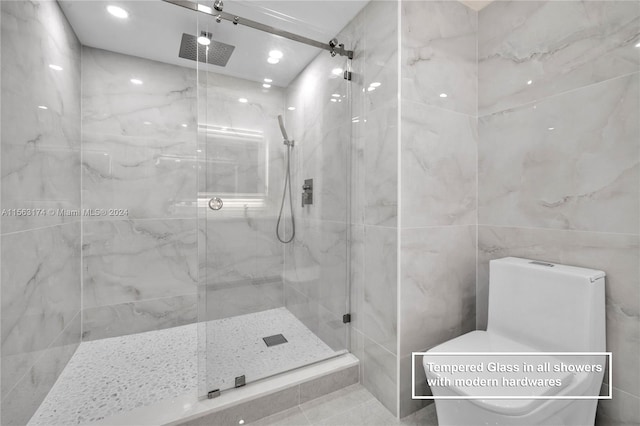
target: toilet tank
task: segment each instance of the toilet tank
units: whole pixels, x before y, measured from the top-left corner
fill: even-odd
[[[605,273],[601,271],[512,257],[490,261],[490,274],[488,320],[487,331],[500,334],[543,351],[605,351]]]

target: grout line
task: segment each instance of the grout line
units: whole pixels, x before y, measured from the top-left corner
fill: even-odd
[[[82,149],[84,138],[84,130],[82,113],[83,109],[83,93],[84,71],[84,49],[82,45],[80,47],[80,141],[81,145],[80,154],[80,208],[82,212],[84,201],[83,192],[83,175],[84,153],[84,149]],[[82,315],[84,308],[84,227],[85,221],[81,215],[80,220],[80,311],[81,315],[80,322],[80,332],[79,341],[82,342],[84,330],[84,316]]]
[[[153,298],[149,299],[143,299],[130,301],[103,305],[91,306],[86,309],[87,311],[96,309],[119,306],[146,302],[162,300],[178,298],[187,296],[198,295],[197,290],[192,293],[186,293],[170,296]]]
[[[476,191],[475,210],[476,210],[475,221],[475,296],[474,317],[475,329],[478,330],[478,294],[479,242],[479,157],[480,142],[479,123],[479,100],[480,96],[479,87],[479,63],[478,59],[479,55],[479,19],[480,11],[476,11],[476,56],[475,60],[476,70],[476,100],[475,123],[475,133],[476,137],[475,150],[476,157],[475,164]]]
[[[402,24],[403,0],[398,0],[397,5],[397,72],[398,77],[397,114],[397,169],[396,173],[397,191],[397,195],[396,202],[397,206],[396,219],[396,327],[396,353],[395,357],[396,367],[395,387],[396,395],[396,410],[395,417],[399,420],[401,403],[400,396],[401,392],[400,373],[401,356],[400,358],[402,329],[401,316],[402,276],[402,184],[402,95],[402,52],[403,30]]]
[[[504,225],[484,224],[479,223],[478,226],[487,227],[501,228],[516,229],[520,229],[542,231],[567,232],[589,234],[606,235],[627,236],[636,237],[640,236],[640,234],[634,233],[622,233],[599,231],[569,229],[546,228],[540,227],[532,227],[513,225]]]
[[[27,370],[16,382],[2,397],[3,402],[15,389],[26,377],[31,371],[46,354],[47,351],[53,347],[53,346],[65,332],[74,321],[78,315],[82,314],[79,310],[67,324],[60,332],[49,344],[35,360]],[[78,341],[77,343],[78,345],[82,342]]]
[[[613,77],[600,81],[586,85],[551,94],[547,96],[528,101],[523,103],[501,108],[493,112],[489,112],[481,115],[478,110],[478,119],[490,116],[512,111],[519,110],[531,105],[538,104],[541,102],[585,89],[591,88],[598,85],[603,85],[615,80],[627,78],[635,74],[640,74],[640,71],[636,71]]]
[[[59,226],[70,225],[80,223],[81,225],[81,221],[75,221],[58,223],[40,227],[32,228],[21,230],[13,231],[0,234],[0,235],[5,236],[10,236],[26,232],[37,231],[52,228]]]
[[[420,107],[431,108],[442,111],[459,115],[466,117],[472,117],[472,118],[477,116],[477,110],[475,116],[473,112],[472,113],[468,113],[455,110],[454,109],[444,108],[438,105],[431,104],[410,99],[402,99],[401,103],[410,103]],[[413,1],[415,0],[408,0]]]

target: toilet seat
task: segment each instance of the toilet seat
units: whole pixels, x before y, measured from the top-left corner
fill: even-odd
[[[488,387],[469,386],[461,387],[452,384],[446,387],[458,396],[500,396],[504,395],[521,396],[531,396],[580,395],[587,389],[589,382],[587,373],[555,372],[522,372],[493,373],[485,370],[481,372],[467,372],[457,373],[454,377],[464,379],[472,379],[476,377],[483,379],[501,378],[514,379],[521,379],[526,377],[532,380],[548,378],[561,380],[561,386],[504,387],[506,386]],[[430,371],[427,364],[433,362],[444,364],[466,364],[483,362],[486,366],[489,362],[496,361],[496,356],[463,356],[469,352],[542,352],[498,334],[482,331],[473,331],[437,346],[428,351],[423,358],[423,364],[428,379],[433,379],[449,375]],[[554,401],[547,399],[471,399],[470,402],[486,410],[508,416],[517,416],[530,413],[540,407]],[[545,362],[557,363],[560,359],[550,355],[512,355],[514,356],[499,356],[501,364],[516,364],[521,365],[523,361],[531,364]],[[450,355],[430,355],[439,352],[460,352],[462,356]]]

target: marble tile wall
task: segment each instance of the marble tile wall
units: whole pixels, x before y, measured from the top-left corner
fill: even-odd
[[[411,400],[411,353],[426,350],[445,341],[475,329],[477,128],[476,106],[477,92],[477,12],[458,2],[438,1],[422,2],[406,1],[401,3],[400,114],[400,222],[399,246],[400,270],[398,317],[399,328],[398,357],[400,375],[399,388],[399,415],[404,417],[424,406],[427,401]],[[426,391],[420,357],[416,357],[416,395]]]
[[[351,115],[352,91],[351,85],[343,79],[343,71],[348,69],[348,60],[344,57],[332,57],[325,52],[320,52],[289,86],[286,93],[286,126],[289,137],[296,142],[291,154],[293,203],[296,231],[295,240],[285,247],[284,273],[285,293],[285,306],[326,343],[335,350],[347,349],[347,327],[342,321],[343,314],[347,313],[348,257],[348,223],[351,141],[352,136]],[[313,179],[313,205],[301,206],[301,189],[305,179]],[[352,22],[336,37],[352,50],[352,34],[355,28]],[[285,220],[287,235],[291,235],[288,213]]]
[[[79,344],[81,338],[80,323],[81,290],[80,273],[81,228],[79,217],[58,215],[48,209],[64,209],[75,210],[80,208],[80,44],[56,2],[6,1],[1,4],[2,95],[1,170],[1,204],[6,213],[2,214],[0,260],[2,264],[0,297],[1,305],[1,354],[0,393],[2,402],[0,423],[15,425],[25,424],[40,404]],[[39,209],[40,213],[28,215],[13,215],[12,209]],[[60,70],[49,68],[50,64],[59,66]]]
[[[276,86],[266,89],[259,83],[199,70],[198,155],[200,167],[198,171],[199,227],[199,272],[202,283],[206,283],[200,294],[204,304],[200,314],[209,320],[250,313],[284,306],[283,274],[284,246],[277,239],[275,234],[285,167],[284,147],[277,117],[284,112],[285,90]],[[202,207],[213,195],[222,198],[225,206],[216,212]],[[238,102],[239,97],[247,99],[246,103]]]
[[[313,329],[326,323],[325,330],[331,330],[330,323],[339,321],[344,303],[344,286],[347,270],[339,261],[347,247],[342,227],[349,223],[351,299],[351,350],[361,361],[362,383],[393,413],[397,415],[398,363],[397,338],[398,169],[398,3],[391,1],[375,1],[369,3],[337,37],[356,53],[350,65],[353,77],[349,88],[343,81],[328,74],[334,67],[345,68],[322,53],[292,85],[286,105],[297,108],[286,115],[301,143],[294,149],[299,169],[303,171],[300,181],[309,173],[321,171],[318,205],[311,208],[299,209],[299,198],[294,201],[299,218],[310,223],[311,229],[321,229],[324,237],[309,235],[309,226],[301,227],[301,240],[287,251],[285,261],[286,305]],[[330,96],[334,94],[347,97],[332,103]],[[343,194],[349,193],[350,205],[343,203]],[[320,332],[322,338],[329,342],[331,334]],[[350,189],[343,184],[347,177],[351,182]],[[350,176],[344,176],[348,165],[351,169]],[[348,207],[352,210],[349,218],[345,216]],[[328,320],[323,321],[321,315],[328,313]],[[319,77],[321,84],[310,84]],[[350,98],[350,105],[339,102]],[[330,253],[337,254],[331,261]],[[328,300],[322,293],[331,295]],[[351,144],[351,151],[344,151]],[[342,163],[350,157],[350,163]]]
[[[638,124],[640,91],[640,50],[635,46],[640,40],[640,2],[572,1],[568,2],[527,1],[523,2],[496,2],[479,12],[479,148],[477,322],[479,328],[486,327],[489,260],[505,256],[519,256],[604,270],[607,274],[606,291],[607,315],[607,350],[613,352],[614,400],[600,401],[597,420],[602,425],[640,423],[640,374],[636,357],[640,349],[640,269],[639,235],[640,199],[640,129]]]
[[[126,212],[122,215],[101,215],[85,218],[83,224],[83,340],[90,340],[180,325],[194,321],[197,317],[196,295],[198,282],[196,200],[196,70],[188,69],[84,46],[82,53],[82,135],[83,139],[82,180],[82,202],[85,209],[120,209]],[[131,78],[142,80],[143,84],[134,85]]]
[[[199,319],[214,319],[282,306],[284,302],[282,283],[283,247],[275,240],[276,192],[281,183],[283,159],[276,117],[284,109],[281,89],[264,90],[259,84],[202,70],[198,71],[88,47],[83,47],[83,207],[87,209],[126,209],[125,216],[88,217],[83,226],[84,320],[83,337],[89,340],[182,325]],[[214,194],[223,198],[226,207],[217,213],[209,210],[205,204]],[[238,179],[229,182],[215,173],[219,170]],[[203,309],[198,313],[198,284],[202,284],[201,291]],[[143,85],[132,85],[130,78],[142,79]],[[235,133],[252,134],[253,138],[240,138]],[[238,103],[240,96],[250,99],[246,104]],[[228,171],[220,161],[234,169]]]

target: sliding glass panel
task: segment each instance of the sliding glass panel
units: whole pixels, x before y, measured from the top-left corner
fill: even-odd
[[[343,76],[351,61],[340,55],[333,57],[326,51],[251,28],[224,21],[217,23],[215,17],[200,12],[197,36],[203,36],[198,65],[198,162],[199,335],[200,396],[218,390],[222,391],[338,355],[347,349],[347,329],[342,316],[347,313],[348,275],[348,200],[351,127],[350,84]],[[326,34],[304,23],[273,17],[290,15],[295,2],[280,2],[278,11],[268,10],[255,4],[229,4],[224,10],[250,19],[320,40],[328,40],[337,34]],[[309,7],[322,8],[321,2],[307,2]]]

